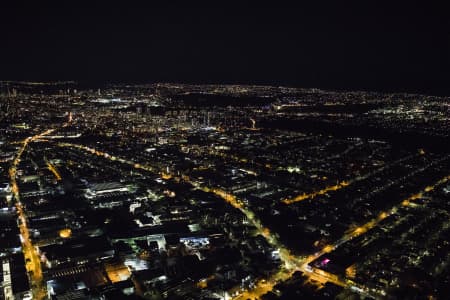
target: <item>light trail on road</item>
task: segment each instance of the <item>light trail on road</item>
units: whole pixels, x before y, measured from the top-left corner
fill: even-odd
[[[50,162],[51,161],[46,160],[47,167],[54,175],[57,180],[60,181],[62,178],[55,166]]]

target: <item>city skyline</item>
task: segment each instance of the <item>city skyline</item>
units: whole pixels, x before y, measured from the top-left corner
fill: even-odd
[[[31,4],[2,3],[2,39],[0,80],[46,81],[73,80],[95,85],[105,83],[143,83],[160,82],[257,84],[347,90],[368,90],[392,92],[415,92],[429,94],[449,95],[447,83],[450,77],[450,25],[444,9],[438,5],[385,5],[378,3],[339,5],[253,5],[249,3],[218,5],[198,3],[194,4],[142,4],[119,5],[96,2],[90,4],[51,1]]]

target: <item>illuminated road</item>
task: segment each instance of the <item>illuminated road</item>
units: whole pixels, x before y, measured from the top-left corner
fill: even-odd
[[[423,154],[417,154],[410,155],[390,163],[378,169],[368,173],[362,176],[360,176],[352,180],[342,181],[334,185],[326,187],[320,190],[309,193],[304,193],[294,197],[282,200],[282,202],[288,205],[309,199],[312,199],[318,196],[326,194],[332,191],[336,191],[344,188],[352,184],[366,179],[374,175],[378,174],[387,169],[393,166],[413,158]]]
[[[320,190],[310,193],[306,194],[302,194],[290,199],[284,199],[283,202],[284,203],[289,205],[290,204],[302,201],[307,199],[311,199],[317,197],[315,196],[323,195],[331,191],[336,191],[343,188],[348,186],[350,183],[346,181],[343,181],[335,185],[326,187]]]
[[[22,155],[29,143],[41,138],[55,131],[57,129],[50,129],[40,134],[27,138],[22,141],[22,145],[17,152],[9,171],[11,185],[19,220],[19,228],[21,235],[22,248],[26,262],[26,266],[28,273],[30,276],[33,295],[33,299],[43,299],[47,297],[46,289],[43,283],[43,278],[41,265],[39,256],[31,241],[27,224],[26,215],[20,200],[20,192],[16,181],[17,167],[20,162]]]
[[[62,179],[60,174],[56,168],[51,162],[46,159],[45,159],[47,166],[48,169],[54,174],[55,178],[59,181]]]
[[[242,202],[233,195],[217,188],[211,188],[203,186],[193,181],[188,181],[194,186],[206,192],[211,192],[218,196],[234,207],[240,210],[255,227],[256,229],[256,234],[262,235],[272,247],[276,248],[279,252],[280,258],[284,264],[283,268],[271,276],[267,279],[261,279],[257,281],[253,289],[244,291],[232,299],[257,299],[273,289],[273,288],[278,282],[286,280],[291,277],[297,267],[304,258],[292,255],[289,249],[285,248],[278,240],[278,239],[268,228],[263,226],[260,220],[256,217],[254,213],[245,207]]]

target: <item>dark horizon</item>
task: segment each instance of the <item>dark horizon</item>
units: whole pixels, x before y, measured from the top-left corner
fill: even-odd
[[[46,2],[38,4],[1,4],[2,17],[0,21],[3,46],[0,50],[0,80],[47,81],[72,80],[86,84],[174,82],[200,84],[252,84],[340,90],[362,90],[388,92],[406,92],[437,95],[450,95],[450,23],[442,6],[384,6],[379,4],[333,5],[310,7],[284,6],[274,7],[245,4],[223,7],[210,5],[178,5],[174,3],[154,5],[135,4],[116,6],[99,3],[88,5]]]

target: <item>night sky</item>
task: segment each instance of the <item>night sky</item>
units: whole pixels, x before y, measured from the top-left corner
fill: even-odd
[[[78,1],[35,1],[29,5],[21,1],[8,1],[16,4],[0,3],[0,80],[75,80],[92,84],[110,82],[161,82],[276,84],[303,87],[315,87],[337,89],[363,89],[389,91],[415,91],[433,94],[450,94],[450,20],[446,7],[416,6],[412,5],[383,6],[377,1],[357,1],[364,4],[342,5],[347,1],[337,1],[340,5],[332,5],[322,2],[314,6],[290,6],[274,0],[273,5],[259,6],[255,0],[252,5],[239,3],[219,6],[216,1],[203,2],[187,1],[189,5],[171,1],[124,1],[122,6],[99,2],[94,5],[80,5]],[[156,2],[160,4],[143,5],[144,2]]]

